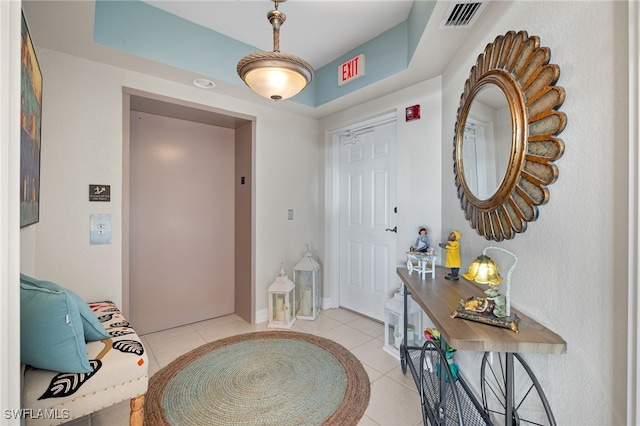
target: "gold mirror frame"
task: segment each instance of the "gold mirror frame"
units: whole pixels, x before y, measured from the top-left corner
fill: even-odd
[[[552,163],[564,154],[564,142],[556,137],[566,126],[566,115],[558,110],[565,98],[564,88],[555,85],[560,73],[559,65],[549,64],[550,48],[540,46],[540,39],[536,36],[529,37],[526,31],[510,31],[503,36],[498,36],[493,43],[487,45],[484,52],[480,54],[466,81],[457,113],[454,142],[454,171],[458,197],[463,211],[472,228],[489,240],[502,241],[525,231],[528,223],[538,218],[538,206],[548,203],[549,197],[548,186],[558,179],[558,167]],[[479,199],[470,190],[465,179],[462,155],[465,125],[474,97],[485,86],[492,84],[498,86],[506,96],[509,105],[512,127],[512,139],[510,157],[506,172],[496,192],[486,200]]]

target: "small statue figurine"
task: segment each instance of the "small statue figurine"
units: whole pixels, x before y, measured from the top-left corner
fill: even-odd
[[[461,264],[459,241],[461,237],[461,233],[455,229],[449,235],[447,243],[441,243],[438,245],[446,250],[445,267],[450,268],[450,273],[445,276],[445,279],[456,281],[460,279],[458,275]]]
[[[423,226],[418,228],[419,234],[414,244],[410,248],[410,252],[417,252],[426,253],[430,247],[429,241],[427,235],[427,229]]]

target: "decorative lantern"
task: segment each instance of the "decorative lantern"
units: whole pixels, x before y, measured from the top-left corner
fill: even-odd
[[[320,265],[311,256],[311,252],[307,251],[303,255],[302,259],[294,266],[293,275],[296,288],[296,292],[298,296],[296,318],[305,320],[315,320],[320,310],[320,294],[319,290],[320,276]]]
[[[395,292],[393,296],[385,305],[385,341],[384,350],[398,359],[400,359],[400,346],[404,338],[404,295],[402,287]],[[418,304],[409,297],[407,301],[408,311],[407,338],[404,345],[411,347],[421,346],[423,341],[422,318],[422,311]]]
[[[287,276],[281,266],[279,275],[269,288],[269,307],[268,305],[269,320],[268,327],[275,328],[291,328],[295,321],[295,285]]]

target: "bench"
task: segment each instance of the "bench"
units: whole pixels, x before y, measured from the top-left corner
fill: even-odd
[[[148,359],[140,338],[132,328],[114,303],[106,301],[87,304],[111,337],[106,339],[85,343],[89,362],[94,371],[90,373],[62,373],[25,366],[23,380],[23,401],[25,425],[58,425],[90,414],[123,401],[130,400],[130,426],[142,426],[144,418],[144,396],[147,392],[148,380]]]

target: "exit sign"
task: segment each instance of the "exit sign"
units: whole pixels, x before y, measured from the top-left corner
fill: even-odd
[[[343,63],[338,66],[338,86],[342,86],[347,83],[362,77],[365,75],[365,54],[361,54]]]

